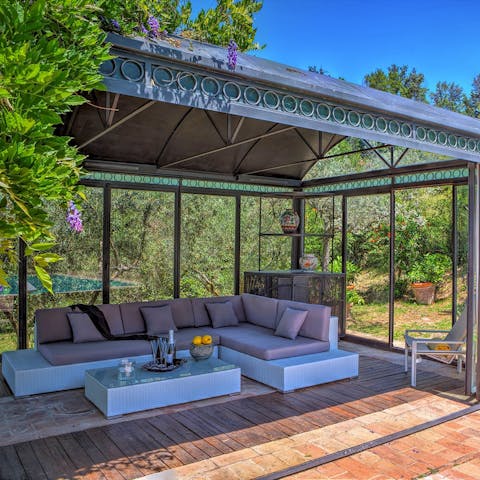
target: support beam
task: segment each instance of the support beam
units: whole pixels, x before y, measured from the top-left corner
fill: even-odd
[[[363,139],[362,138],[362,142],[375,152],[374,153],[382,160],[382,162],[388,167],[392,167],[393,165],[389,162],[388,162],[386,158],[377,151],[367,140]]]
[[[77,147],[81,149],[97,140],[117,128],[121,125],[133,118],[150,107],[156,103],[155,101],[148,101],[141,106],[134,110],[134,111],[127,115],[117,122],[109,127],[108,127],[96,135],[87,140]]]
[[[246,139],[242,141],[229,145],[222,147],[217,148],[197,154],[162,165],[161,164],[161,168],[167,168],[186,162],[224,151],[246,144],[265,138],[277,135],[294,129],[295,127],[291,126],[285,128]]]
[[[353,181],[364,180],[374,178],[391,177],[397,175],[411,174],[411,173],[446,170],[457,168],[466,168],[469,162],[457,160],[448,161],[434,162],[426,164],[414,165],[408,165],[403,167],[391,168],[374,171],[364,172],[356,174],[345,175],[327,178],[315,179],[302,182],[302,187],[305,188],[328,184],[348,183]],[[323,157],[327,159],[332,157]]]
[[[341,242],[342,254],[342,272],[345,276],[345,280],[343,284],[342,292],[342,296],[344,300],[343,305],[343,320],[339,327],[340,327],[340,337],[344,337],[346,334],[347,310],[346,292],[347,274],[347,258],[348,252],[347,248],[348,220],[348,199],[346,196],[342,196],[342,238]]]

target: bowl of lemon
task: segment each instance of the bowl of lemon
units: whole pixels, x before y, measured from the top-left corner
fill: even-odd
[[[213,352],[214,345],[213,344],[211,335],[204,335],[202,336],[195,336],[192,341],[190,348],[190,354],[193,359],[197,361],[204,360],[210,358]]]

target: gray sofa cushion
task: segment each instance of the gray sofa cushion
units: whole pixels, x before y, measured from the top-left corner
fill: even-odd
[[[72,335],[71,328],[66,315],[71,309],[67,307],[61,307],[63,308],[42,309],[35,311],[36,333],[36,337],[39,344],[43,343],[63,341],[72,339]]]
[[[120,335],[124,334],[123,324],[120,310],[120,306],[116,304],[104,304],[98,306],[104,315],[109,326],[110,330],[113,335]]]
[[[274,333],[274,335],[280,336],[294,340],[296,338],[303,324],[308,313],[306,310],[299,310],[288,307],[285,310],[282,316]]]
[[[275,329],[277,324],[277,310],[278,300],[267,297],[249,294],[242,294],[241,296],[247,321],[256,325],[268,328]]]
[[[216,303],[218,302],[223,303],[227,301],[231,302],[236,315],[240,322],[245,322],[246,320],[242,302],[239,296],[219,296],[221,297],[192,298],[191,300],[196,327],[210,326],[211,324],[210,318],[205,306],[206,303]]]
[[[146,302],[139,302],[120,304],[120,309],[124,327],[125,334],[134,333],[141,333],[145,331],[145,324],[140,311],[140,307],[150,307],[155,306],[170,305],[174,322],[177,328],[194,327],[194,318],[190,299],[174,299],[170,300],[166,300]]]
[[[81,363],[118,358],[123,358],[141,355],[146,355],[151,353],[151,347],[149,341],[139,340],[123,340],[119,341],[108,341],[81,343],[73,345],[72,342],[59,342],[43,344],[39,345],[38,349],[43,356],[53,365],[64,365],[76,363]]]
[[[289,307],[294,309],[305,310],[309,312],[299,332],[299,335],[305,337],[328,342],[329,338],[329,329],[330,323],[331,307],[284,300],[279,300],[278,307],[278,319],[280,319],[287,307]]]
[[[320,341],[298,336],[293,340],[273,335],[273,330],[247,323],[236,327],[225,327],[217,329],[206,329],[220,335],[220,339],[221,345],[264,360],[272,360],[277,359],[323,352],[329,350],[329,342]]]
[[[67,317],[70,323],[72,331],[74,344],[89,342],[96,342],[106,340],[95,326],[91,319],[86,313],[80,312],[67,312]]]
[[[171,305],[167,304],[168,305],[156,306],[140,307],[140,310],[145,322],[147,334],[152,335],[168,334],[169,330],[178,331],[174,323],[171,309]]]
[[[229,326],[239,326],[239,321],[236,315],[231,302],[228,301],[226,302],[206,303],[205,306],[208,312],[213,328],[217,328]]]

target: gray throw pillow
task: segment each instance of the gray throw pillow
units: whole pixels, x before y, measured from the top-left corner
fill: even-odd
[[[139,308],[145,322],[146,332],[149,335],[157,335],[168,334],[169,330],[177,331],[173,318],[171,307],[169,304],[160,306],[144,307]]]
[[[95,326],[90,318],[86,313],[80,312],[68,312],[67,315],[72,331],[73,343],[84,343],[89,342],[102,341],[106,340],[103,336],[98,330]]]
[[[290,308],[286,308],[274,333],[275,335],[280,336],[294,340],[298,334],[309,312],[302,310],[298,310]]]
[[[205,306],[211,320],[213,328],[219,328],[229,326],[238,326],[239,320],[233,308],[233,304],[229,301],[226,302],[206,303]]]

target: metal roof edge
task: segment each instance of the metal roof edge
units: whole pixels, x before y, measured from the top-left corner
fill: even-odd
[[[323,98],[354,106],[360,106],[366,109],[384,114],[395,114],[407,119],[443,127],[480,138],[480,121],[468,116],[396,95],[330,77],[243,53],[239,53],[237,66],[235,70],[228,68],[226,49],[222,47],[174,36],[161,40],[151,40],[140,37],[125,37],[117,34],[109,33],[106,40],[119,50],[125,50],[138,54],[165,59],[190,66],[222,73],[230,76],[272,85],[288,91],[292,89]],[[178,46],[171,44],[172,40],[179,43]]]

